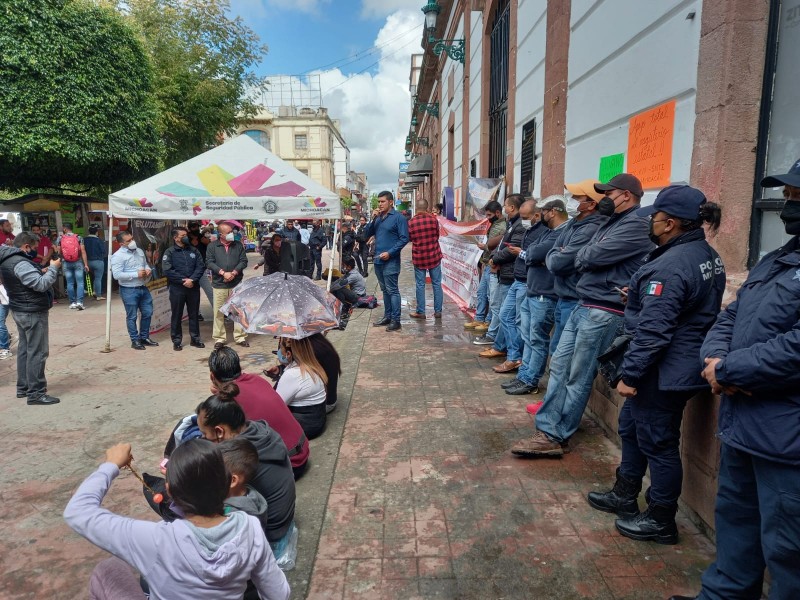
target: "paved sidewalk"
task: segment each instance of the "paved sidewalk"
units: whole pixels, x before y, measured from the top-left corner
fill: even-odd
[[[588,491],[610,485],[620,452],[594,423],[586,419],[572,442],[573,451],[562,459],[520,460],[507,453],[512,442],[531,433],[532,420],[523,407],[535,397],[506,396],[497,386],[505,379],[489,370],[495,362],[476,357],[480,348],[469,344],[463,329],[464,318],[448,300],[443,321],[407,319],[408,307],[404,307],[403,330],[392,333],[369,327],[334,476],[308,598],[554,598],[667,598],[674,593],[691,594],[699,589],[699,576],[713,556],[713,545],[684,518],[680,518],[681,544],[673,546],[634,542],[615,533],[613,516],[590,509],[584,497]],[[413,275],[406,262],[400,284],[405,298],[413,299]],[[379,309],[371,314],[373,321],[381,317]]]

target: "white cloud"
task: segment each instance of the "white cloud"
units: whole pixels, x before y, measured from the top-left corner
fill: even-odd
[[[422,6],[426,3],[425,0],[362,0],[362,17],[367,18],[378,18],[388,16],[400,10],[406,10],[410,12],[421,12]]]

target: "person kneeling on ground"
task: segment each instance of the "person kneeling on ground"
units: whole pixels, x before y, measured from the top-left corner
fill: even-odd
[[[120,470],[132,461],[131,444],[119,444],[107,450],[105,462],[83,482],[64,510],[64,518],[71,528],[96,545],[120,558],[111,558],[97,565],[91,577],[89,595],[93,600],[144,600],[146,597],[129,563],[146,578],[153,598],[240,599],[245,592],[247,579],[251,579],[262,598],[289,599],[290,590],[285,576],[279,569],[272,551],[266,542],[258,519],[239,511],[225,516],[223,504],[230,488],[230,480],[220,450],[208,441],[196,439],[182,444],[172,455],[167,472],[167,484],[174,503],[185,514],[185,519],[172,522],[149,522],[122,517],[102,508],[100,504]]]
[[[316,357],[308,339],[293,340],[288,338],[281,338],[277,356],[281,364],[285,365],[285,369],[276,386],[276,390],[300,424],[309,440],[323,434],[326,424],[326,388],[328,377]]]
[[[343,276],[339,278],[331,284],[330,292],[338,299],[342,302],[343,306],[340,322],[344,326],[351,315],[353,306],[357,303],[359,298],[366,295],[366,283],[363,276],[356,268],[356,262],[353,256],[346,256],[342,262]]]

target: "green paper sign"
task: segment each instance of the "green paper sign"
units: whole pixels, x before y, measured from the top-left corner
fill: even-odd
[[[623,172],[624,164],[624,153],[617,154],[601,157],[599,171],[599,179],[601,183],[606,183],[615,176]]]

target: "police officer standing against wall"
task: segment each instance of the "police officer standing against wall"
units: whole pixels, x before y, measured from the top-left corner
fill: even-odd
[[[785,204],[780,215],[790,239],[784,246],[768,254],[753,268],[734,301],[719,316],[706,338],[700,354],[705,366],[703,374],[715,392],[722,395],[719,413],[718,436],[722,442],[715,515],[717,551],[716,560],[703,574],[699,600],[757,599],[761,597],[765,568],[771,575],[769,598],[773,600],[794,600],[800,597],[800,308],[800,163],[799,159],[786,174],[770,176],[761,181],[762,188],[784,186]],[[687,599],[675,595],[674,600]]]
[[[176,228],[171,231],[174,244],[165,251],[162,261],[163,271],[168,280],[171,309],[171,336],[174,351],[182,351],[182,319],[185,306],[188,316],[191,341],[190,345],[199,348],[206,347],[200,338],[199,324],[200,280],[206,268],[200,251],[191,245],[187,229],[183,228]]]
[[[616,389],[626,400],[620,413],[618,430],[622,444],[622,458],[614,488],[604,493],[588,493],[588,503],[596,509],[617,514],[616,528],[623,536],[642,541],[650,540],[663,544],[677,544],[678,535],[675,519],[683,478],[680,450],[680,428],[685,405],[692,396],[708,387],[697,368],[697,356],[706,334],[718,315],[726,283],[725,271],[719,254],[707,243],[703,226],[707,222],[714,231],[719,227],[721,211],[716,204],[708,202],[701,191],[686,185],[675,185],[662,189],[652,205],[638,210],[639,216],[650,216],[650,238],[658,247],[650,253],[645,263],[631,278],[624,314],[625,333],[632,336],[622,364],[622,378]],[[646,496],[648,507],[640,514],[637,501],[648,465],[650,469],[651,486]]]

